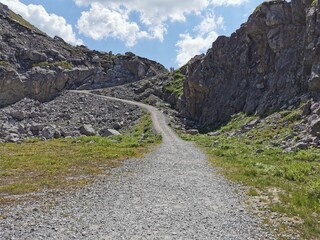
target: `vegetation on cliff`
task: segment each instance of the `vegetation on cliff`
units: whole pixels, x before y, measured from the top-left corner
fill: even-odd
[[[178,95],[176,96],[181,97],[183,94],[183,90],[185,78],[185,76],[182,72],[181,69],[176,70],[176,71],[169,73],[169,76],[170,80],[164,86],[164,91],[168,93]]]

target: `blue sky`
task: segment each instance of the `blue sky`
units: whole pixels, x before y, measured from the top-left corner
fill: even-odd
[[[258,0],[150,0],[143,1],[139,0],[12,0],[0,0],[40,29],[51,36],[58,35],[71,44],[83,44],[92,49],[116,53],[123,53],[130,51],[136,54],[159,62],[168,68],[172,66],[176,68],[184,64],[196,54],[205,53],[219,35],[229,35],[239,27],[262,1]]]

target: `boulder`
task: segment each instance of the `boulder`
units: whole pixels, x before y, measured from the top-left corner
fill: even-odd
[[[11,111],[10,114],[13,118],[19,121],[21,121],[25,118],[25,114],[26,115],[24,111],[19,110],[17,111]]]
[[[120,135],[120,131],[119,133],[118,131],[114,129],[102,128],[99,132],[100,136],[105,137],[111,136],[114,135]]]
[[[20,141],[21,141],[21,140],[18,134],[14,133],[11,133],[5,137],[4,140],[7,142],[11,142],[16,143]]]
[[[314,136],[318,136],[317,135],[320,131],[320,120],[319,118],[314,120],[313,120],[310,125],[311,134]]]
[[[199,134],[199,131],[196,129],[188,129],[190,130],[186,130],[186,133],[191,135],[195,135]]]
[[[311,114],[311,108],[312,102],[310,99],[308,102],[304,104],[301,108],[302,112],[302,116],[306,116]]]
[[[94,136],[96,135],[96,131],[94,129],[92,125],[84,125],[80,127],[79,130],[82,135],[89,136]]]
[[[47,57],[45,53],[41,53],[35,50],[23,50],[21,53],[20,58],[24,60],[30,60],[34,62],[43,62],[47,60]]]
[[[32,122],[34,123],[31,123],[30,130],[34,136],[38,136],[42,130],[45,126],[44,124],[40,124],[36,123]]]
[[[50,139],[54,138],[55,134],[56,131],[54,131],[56,130],[50,127],[44,127],[41,132],[41,135],[46,139]]]
[[[320,103],[318,102],[315,103],[310,106],[310,109],[311,113],[319,115],[320,113]]]
[[[297,149],[307,149],[309,147],[308,143],[303,142],[299,142],[292,148]]]
[[[313,91],[320,92],[320,78],[318,74],[314,73],[313,72],[310,78],[309,77],[308,86],[310,91]]]

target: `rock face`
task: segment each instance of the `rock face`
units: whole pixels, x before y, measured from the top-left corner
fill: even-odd
[[[320,92],[320,11],[318,1],[304,0],[293,0],[289,3],[284,1],[269,1],[260,5],[249,18],[247,22],[238,30],[229,37],[220,36],[205,55],[197,58],[187,65],[187,72],[184,90],[182,113],[185,117],[196,120],[202,125],[217,125],[227,121],[231,115],[242,111],[246,113],[262,115],[274,111],[291,104],[292,99],[300,100],[296,97],[307,94],[316,98]]]
[[[4,5],[0,4],[0,107],[14,103],[26,97],[42,101],[46,101],[52,99],[63,89],[90,89],[113,86],[136,81],[146,77],[151,77],[166,72],[165,68],[161,65],[153,61],[136,56],[129,52],[124,55],[113,55],[111,52],[107,53],[89,50],[84,46],[79,46],[75,47],[65,43],[60,37],[51,38],[30,24],[25,22],[20,16],[15,14]]]

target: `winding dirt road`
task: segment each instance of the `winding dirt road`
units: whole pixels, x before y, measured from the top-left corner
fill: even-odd
[[[154,128],[163,136],[163,142],[154,152],[147,154],[143,159],[132,159],[125,162],[123,166],[113,170],[113,174],[98,180],[93,184],[73,193],[57,196],[54,204],[49,208],[41,208],[43,203],[36,203],[6,210],[12,212],[11,216],[4,221],[0,219],[0,239],[131,239],[184,239],[182,240],[197,239],[201,240],[210,239],[273,239],[273,237],[262,228],[260,221],[250,215],[241,203],[241,198],[235,192],[234,186],[227,181],[211,166],[206,157],[194,144],[181,140],[167,125],[165,116],[155,108],[141,103],[102,96],[106,101],[115,100],[137,105],[151,112]],[[82,94],[91,94],[86,91]]]

